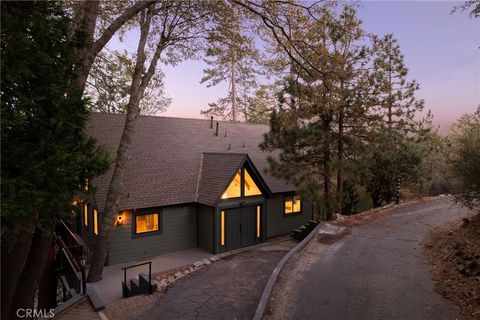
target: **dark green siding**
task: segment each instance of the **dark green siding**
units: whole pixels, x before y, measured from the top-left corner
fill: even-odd
[[[198,224],[199,222],[198,231],[198,237],[199,247],[200,247],[210,252],[214,252],[214,207],[207,206],[203,205],[198,205]]]
[[[311,220],[312,214],[312,207],[310,203],[306,201],[302,201],[302,213],[288,216],[284,215],[284,194],[276,194],[266,200],[267,214],[267,237],[291,233],[290,232],[294,229],[302,225]]]
[[[129,261],[130,262],[148,259],[158,255],[180,250],[197,247],[197,214],[195,204],[185,205],[166,207],[161,208],[156,211],[161,213],[160,222],[161,233],[153,234],[149,235],[147,234],[137,237],[132,237],[133,230],[132,225],[132,213],[127,213],[123,215],[123,224],[114,226],[108,252],[108,265]],[[147,210],[153,212],[156,210]]]

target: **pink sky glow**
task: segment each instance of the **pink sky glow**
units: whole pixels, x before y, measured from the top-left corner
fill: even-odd
[[[460,2],[434,1],[367,1],[362,3],[357,13],[363,22],[363,27],[365,31],[379,35],[393,33],[399,42],[409,70],[409,78],[417,81],[421,87],[417,96],[425,100],[425,109],[433,111],[435,123],[440,125],[443,132],[462,114],[473,112],[480,103],[480,19],[472,19],[464,12],[451,13],[452,8]],[[202,70],[207,66],[201,61],[186,61],[176,66],[162,66],[166,76],[165,83],[166,94],[173,99],[170,107],[160,115],[193,118],[202,118],[199,111],[219,97],[226,95],[228,89],[225,85],[209,88],[199,83],[202,76]],[[125,47],[132,50],[136,47],[135,38],[127,36],[124,43],[120,44],[115,40],[110,44],[111,48]]]

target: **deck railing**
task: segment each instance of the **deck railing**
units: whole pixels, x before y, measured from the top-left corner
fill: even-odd
[[[74,234],[61,219],[57,224],[55,232],[55,239],[59,249],[57,253],[57,258],[59,262],[60,272],[60,278],[63,284],[64,300],[67,298],[65,292],[69,292],[66,294],[71,297],[75,296],[77,294],[86,294],[86,285],[85,270],[90,257],[90,249],[80,237],[79,235]],[[71,289],[75,289],[74,293]]]

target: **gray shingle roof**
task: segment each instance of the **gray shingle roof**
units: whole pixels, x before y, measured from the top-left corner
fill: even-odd
[[[214,205],[234,175],[236,171],[244,161],[246,157],[246,154],[211,153],[203,153],[202,158],[199,176],[198,191],[195,201],[207,205]]]
[[[139,116],[130,152],[130,157],[126,166],[123,188],[124,190],[120,203],[121,209],[143,208],[188,203],[198,201],[205,204],[212,204],[218,199],[213,199],[216,192],[219,196],[224,190],[217,191],[226,186],[234,171],[247,154],[262,176],[269,189],[274,193],[291,191],[295,189],[292,185],[264,173],[264,169],[268,166],[267,157],[278,155],[278,151],[268,152],[261,150],[258,146],[263,140],[263,136],[268,130],[268,126],[240,123],[219,122],[219,135],[215,136],[215,128],[210,130],[210,120]],[[92,113],[86,131],[115,155],[121,136],[125,120],[125,115]],[[105,204],[106,194],[111,179],[112,169],[102,176],[94,179],[93,185],[96,189],[97,206],[102,210]]]

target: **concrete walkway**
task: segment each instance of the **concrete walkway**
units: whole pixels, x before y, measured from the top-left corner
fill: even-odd
[[[170,270],[192,264],[197,261],[210,257],[211,253],[199,248],[193,248],[185,250],[163,255],[143,261],[134,261],[126,263],[118,264],[105,267],[103,271],[102,280],[96,283],[88,283],[87,286],[95,289],[100,298],[106,305],[122,299],[122,288],[121,283],[124,277],[122,268],[144,262],[152,261],[152,274],[154,274]],[[138,276],[138,274],[143,272],[148,273],[148,265],[145,265],[127,270],[127,279],[128,279]]]

